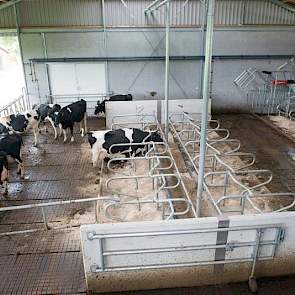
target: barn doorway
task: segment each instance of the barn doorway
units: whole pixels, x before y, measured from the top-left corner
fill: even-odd
[[[22,63],[21,58],[18,41],[17,37],[12,35],[0,35],[0,93],[1,97],[0,102],[0,109],[15,100],[23,94],[25,85],[24,76],[22,68]]]

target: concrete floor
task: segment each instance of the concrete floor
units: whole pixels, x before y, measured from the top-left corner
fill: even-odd
[[[18,235],[0,238],[0,294],[84,294],[86,290],[82,258],[80,250],[79,229],[77,226],[70,229],[58,231],[41,232],[37,234]],[[5,199],[1,194],[0,201],[0,207],[7,206],[41,202],[55,200],[91,197],[98,195],[93,186],[96,175],[92,167],[90,159],[90,148],[78,134],[76,144],[53,142],[51,135],[42,135],[39,148],[32,148],[32,136],[25,137],[24,157],[26,168],[26,179],[21,181],[15,173],[15,168],[12,168],[12,175],[9,187],[9,196]],[[257,168],[271,169],[274,173],[274,180],[269,188],[271,191],[288,190],[295,191],[295,164],[289,152],[295,151],[294,143],[280,135],[250,115],[226,115],[218,117],[222,126],[231,130],[231,138],[241,139],[243,151],[254,152],[257,156]],[[20,212],[0,214],[0,232],[32,228],[41,228],[43,224],[40,210],[33,209]],[[217,294],[250,294],[246,283],[221,286],[215,286],[196,288],[184,288],[180,289],[137,292],[130,292],[130,294]],[[66,225],[72,219],[82,220],[86,210],[90,214],[94,207],[79,205],[72,205],[65,207],[53,207],[47,210],[49,222],[53,225]],[[295,280],[290,278],[260,280],[260,294],[294,294]],[[96,119],[89,122],[92,130],[101,128],[103,122]]]

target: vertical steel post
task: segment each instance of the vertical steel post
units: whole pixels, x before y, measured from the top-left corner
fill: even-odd
[[[105,64],[105,68],[106,86],[106,92],[109,93],[110,93],[109,80],[109,70],[108,55],[107,37],[106,23],[105,12],[105,0],[101,0],[102,8],[102,13],[103,31],[103,38],[104,54],[106,59]]]
[[[48,63],[45,63],[46,71],[48,86],[48,91],[50,99],[49,103],[53,103],[52,92],[50,78],[49,71],[49,67]],[[43,32],[41,33],[43,44],[44,58],[47,59],[48,59],[48,56],[47,47],[45,33]]]
[[[200,217],[202,212],[203,190],[203,185],[205,165],[205,161],[207,138],[207,133],[208,111],[209,101],[210,91],[209,93],[210,85],[210,73],[212,58],[213,32],[214,24],[214,20],[215,0],[208,0],[207,13],[207,24],[206,35],[205,54],[205,58],[203,80],[202,98],[203,100],[202,114],[201,129],[200,152],[199,164],[198,183],[196,206],[196,212],[198,217]]]
[[[166,12],[166,17],[165,21],[166,25],[166,42],[165,47],[166,45],[165,64],[165,135],[167,141],[168,139],[168,133],[169,129],[168,125],[169,109],[169,55],[170,27],[170,0],[168,0],[165,6]]]
[[[19,21],[18,13],[16,4],[13,5],[14,11],[15,22],[16,28],[17,36],[19,48],[21,60],[23,74],[24,76],[24,80],[26,89],[28,90],[26,76],[25,67],[24,63],[23,50],[21,42],[20,32]],[[29,97],[28,98],[29,100]]]

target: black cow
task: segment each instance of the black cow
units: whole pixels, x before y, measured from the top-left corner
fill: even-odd
[[[18,134],[8,134],[10,135],[6,135],[0,136],[0,151],[5,153],[13,158],[18,164],[18,166],[17,173],[20,174],[21,178],[24,178],[24,167],[23,162],[21,156],[21,149],[23,144],[22,137]]]
[[[6,131],[5,130],[5,128],[16,133],[20,134],[26,132],[24,131],[32,130],[34,135],[34,145],[36,146],[38,142],[38,133],[39,127],[40,117],[36,110],[32,110],[21,114],[14,115],[14,114],[4,117],[0,117],[0,122],[2,125],[2,130]],[[2,132],[5,133],[9,133],[7,132]]]
[[[144,147],[143,142],[164,142],[158,131],[149,132],[134,128],[122,128],[124,129],[88,132],[88,141],[91,147],[92,151],[92,161],[94,167],[99,167],[102,160],[110,158],[116,154],[124,155],[126,157],[133,156],[137,156],[141,154]],[[115,144],[124,144],[123,146],[119,146],[111,147]],[[135,144],[137,145],[128,145],[129,143]]]
[[[0,151],[0,183],[1,187],[3,184],[4,188],[4,195],[7,195],[8,191],[8,187],[7,182],[8,184],[8,164],[7,153],[3,151]]]
[[[86,109],[87,105],[85,100],[81,99],[81,100],[64,107],[59,111],[55,119],[55,123],[61,127],[59,128],[62,128],[64,136],[64,142],[68,141],[67,140],[66,130],[69,128],[71,133],[71,139],[72,143],[74,141],[73,132],[74,124],[76,123],[80,123],[80,128],[81,136],[83,137],[85,132],[87,132],[87,118]],[[83,122],[84,124],[84,129],[83,126]]]
[[[132,101],[133,98],[131,94],[126,94],[128,95],[115,95],[110,97],[109,100],[103,100],[100,104],[100,101],[97,102],[97,106],[96,106],[94,114],[97,115],[99,115],[101,113],[105,113],[105,102],[108,101]]]
[[[56,122],[56,118],[58,114],[61,109],[61,106],[58,104],[40,104],[40,105],[36,107],[36,111],[39,115],[40,116],[40,120],[39,127],[42,122],[45,126],[46,130],[47,133],[47,129],[45,123],[46,120],[50,122],[51,125],[54,130],[54,139],[57,139],[57,132],[56,127],[57,127],[55,123]]]
[[[10,130],[8,127],[1,123],[0,124],[0,135],[7,134],[9,134]]]

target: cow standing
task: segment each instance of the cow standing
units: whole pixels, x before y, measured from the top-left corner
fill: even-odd
[[[92,151],[92,161],[94,167],[98,167],[103,160],[107,158],[111,158],[115,154],[119,154],[128,157],[131,155],[136,156],[140,155],[145,147],[142,143],[153,142],[164,142],[158,131],[154,131],[150,132],[141,130],[136,128],[122,128],[124,129],[88,132],[88,141],[91,147]],[[125,145],[111,147],[115,144],[123,144]],[[132,146],[127,144],[132,143]]]
[[[38,142],[38,133],[39,129],[40,117],[36,110],[32,110],[21,114],[14,115],[14,114],[4,117],[0,117],[0,125],[4,130],[3,126],[10,131],[12,131],[19,134],[26,132],[24,131],[32,130],[34,135],[34,146],[37,146]],[[7,133],[9,132],[5,132],[3,133]]]
[[[76,123],[80,123],[80,128],[81,136],[83,137],[85,133],[86,131],[87,133],[87,124],[86,101],[82,99],[81,100],[64,107],[59,111],[55,119],[55,123],[61,127],[64,135],[64,142],[68,141],[67,140],[66,130],[70,128],[71,136],[71,142],[75,141],[74,140],[73,132],[74,124]],[[83,128],[83,124],[84,122],[84,126]]]
[[[13,158],[18,164],[17,173],[20,174],[21,178],[24,178],[24,167],[23,162],[21,156],[21,149],[23,144],[22,137],[18,134],[8,134],[10,135],[6,135],[0,136],[0,152],[4,153],[9,156]]]
[[[103,100],[100,104],[100,101],[97,102],[97,106],[96,106],[94,114],[97,115],[99,115],[101,113],[105,113],[105,102],[110,101],[132,101],[133,98],[131,94],[126,94],[128,95],[115,95],[110,97],[109,100]]]
[[[56,127],[57,127],[55,122],[58,114],[61,109],[61,106],[58,104],[40,104],[36,109],[36,110],[40,117],[40,125],[42,122],[45,126],[46,130],[47,133],[47,129],[45,123],[46,120],[49,121],[54,131],[54,139],[57,139],[57,131]]]
[[[8,171],[8,164],[7,153],[3,151],[0,151],[0,183],[1,187],[3,184],[4,188],[4,195],[7,195],[8,193],[8,176],[9,178]]]

